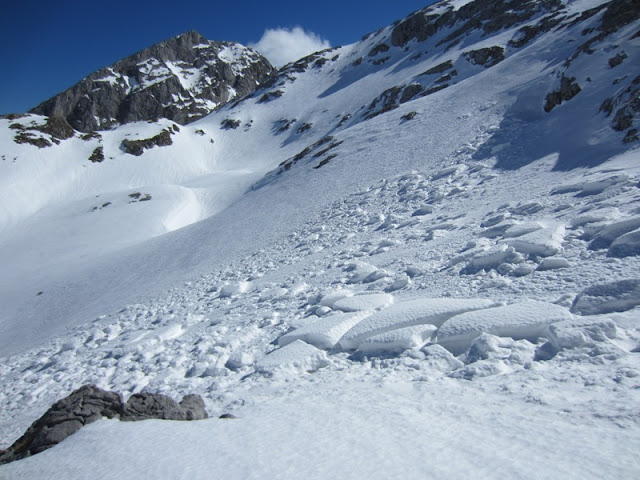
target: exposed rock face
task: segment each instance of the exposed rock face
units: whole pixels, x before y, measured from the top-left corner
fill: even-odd
[[[548,94],[546,98],[544,109],[546,112],[550,112],[555,107],[563,102],[571,99],[581,91],[581,87],[576,82],[575,77],[568,78],[562,75],[559,89]]]
[[[469,62],[475,65],[481,65],[487,68],[495,65],[504,59],[504,49],[498,46],[494,46],[466,52],[465,55]]]
[[[124,421],[135,421],[149,419],[182,420],[196,420],[208,418],[202,398],[197,395],[186,395],[179,404],[165,395],[146,393],[134,394],[125,404],[118,393],[103,390],[93,385],[86,385],[71,393],[68,397],[57,402],[39,419],[30,426],[24,434],[6,451],[0,454],[0,464],[7,463],[39,453],[58,444],[84,426],[102,418],[118,418]]]
[[[476,0],[465,5],[456,10],[452,6],[443,14],[432,14],[439,5],[418,11],[406,18],[395,27],[392,33],[391,41],[394,46],[403,46],[412,40],[423,41],[434,35],[445,28],[454,26],[458,27],[450,34],[439,42],[439,44],[454,42],[467,32],[474,29],[481,29],[487,34],[511,27],[529,19],[541,12],[552,11],[561,7],[562,3],[558,0],[545,0],[541,1],[525,0],[516,1],[496,0]]]
[[[60,144],[60,141],[73,137],[76,133],[64,118],[58,117],[53,117],[45,118],[26,115],[27,116],[14,118],[15,123],[10,124],[9,128],[17,132],[14,138],[15,142],[21,144],[30,144],[42,148],[51,146],[53,144]]]
[[[121,147],[125,152],[135,156],[139,156],[143,154],[145,149],[149,149],[158,146],[166,146],[174,144],[171,138],[172,131],[165,129],[158,134],[151,138],[138,140],[132,140],[124,139],[122,142]]]
[[[92,74],[74,86],[32,109],[32,113],[65,118],[74,129],[85,132],[109,128],[118,124],[166,118],[182,124],[201,118],[223,104],[251,93],[275,71],[269,62],[256,51],[236,43],[209,41],[196,32],[192,31],[153,46]]]
[[[179,404],[172,399],[164,395],[145,393],[132,395],[124,406],[120,419],[124,421],[135,421],[149,419],[182,420],[198,420],[207,418],[207,414],[204,408],[204,403],[201,397],[197,395],[186,395]]]

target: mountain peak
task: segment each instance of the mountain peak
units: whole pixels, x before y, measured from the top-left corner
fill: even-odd
[[[72,87],[37,106],[29,112],[51,116],[63,117],[77,130],[87,132],[109,128],[126,123],[167,118],[181,124],[185,124],[203,117],[226,103],[251,93],[268,77],[276,72],[274,67],[256,51],[232,42],[217,42],[209,41],[197,31],[192,30],[144,49],[108,67],[99,70]]]

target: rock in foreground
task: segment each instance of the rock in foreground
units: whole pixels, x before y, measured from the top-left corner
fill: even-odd
[[[12,462],[41,452],[58,444],[84,426],[102,418],[118,418],[124,421],[135,421],[149,419],[180,420],[196,420],[208,418],[202,398],[198,395],[186,395],[179,404],[163,394],[141,393],[133,395],[127,402],[123,402],[119,393],[103,390],[94,385],[85,385],[57,402],[39,419],[30,426],[24,434],[6,451],[0,454],[0,464]]]

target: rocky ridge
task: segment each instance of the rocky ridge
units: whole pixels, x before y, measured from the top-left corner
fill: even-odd
[[[219,42],[209,41],[197,32],[191,31],[143,50],[90,75],[72,87],[35,107],[29,112],[54,117],[64,117],[75,130],[86,132],[111,128],[120,124],[166,118],[182,124],[197,120],[228,102],[249,94],[275,72],[274,67],[256,51],[233,42]]]
[[[6,452],[0,452],[0,465],[24,458],[39,453],[56,445],[85,426],[102,418],[118,418],[123,421],[137,421],[150,419],[179,420],[183,421],[204,419],[209,418],[200,395],[186,395],[180,403],[164,395],[145,392],[132,395],[127,402],[123,402],[119,393],[101,389],[94,385],[84,385],[56,403],[41,417],[29,427],[25,433]]]

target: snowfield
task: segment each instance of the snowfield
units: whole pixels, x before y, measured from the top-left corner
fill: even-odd
[[[274,84],[178,130],[168,121],[124,125],[87,141],[76,136],[45,149],[13,142],[12,120],[0,119],[0,388],[0,448],[7,448],[53,403],[87,382],[128,396],[145,390],[177,398],[192,393],[202,395],[211,419],[193,422],[102,420],[87,426],[50,450],[0,467],[0,478],[210,478],[212,470],[227,478],[598,478],[637,478],[640,474],[640,237],[640,150],[598,110],[614,81],[631,83],[640,54],[637,19],[565,65],[584,29],[598,27],[603,11],[572,24],[569,20],[517,48],[509,40],[522,40],[521,23],[487,36],[474,29],[447,50],[437,45],[450,29],[425,40],[392,45],[393,26],[283,69]],[[556,87],[568,67],[583,90],[545,113],[545,95]],[[121,148],[123,139],[152,137],[169,128],[173,144],[130,155]],[[448,81],[450,86],[391,106],[389,89],[418,82],[424,92]],[[497,45],[503,47],[504,59],[489,67],[468,61],[468,51]],[[579,14],[603,1],[571,1],[567,12]],[[94,164],[86,159],[101,144],[105,160]],[[621,50],[627,58],[614,68],[607,61]],[[457,12],[470,1],[449,2]],[[447,2],[432,8],[442,14]]]

